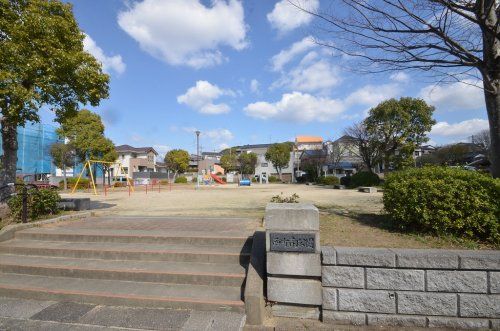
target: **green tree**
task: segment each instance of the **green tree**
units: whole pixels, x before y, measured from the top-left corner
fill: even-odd
[[[176,176],[180,173],[184,173],[188,169],[189,165],[189,158],[190,160],[189,154],[187,151],[180,149],[169,150],[165,156],[165,162],[168,169],[174,172],[174,181]]]
[[[51,147],[50,151],[53,161],[54,165],[59,168],[62,169],[64,181],[64,190],[68,189],[67,188],[67,183],[66,168],[74,165],[75,158],[76,156],[74,147],[70,144],[58,143],[54,143]]]
[[[78,156],[81,160],[100,160],[105,153],[109,151],[109,147],[104,134],[105,128],[100,116],[88,110],[85,109],[78,112],[76,116],[69,118],[63,122],[61,126],[56,132],[61,136],[66,137],[75,148]]]
[[[401,168],[413,163],[413,152],[415,148],[428,140],[427,134],[436,122],[432,117],[434,111],[434,107],[428,105],[422,99],[418,99],[405,97],[398,100],[394,99],[386,100],[370,110],[369,115],[364,122],[367,132],[377,140],[377,147],[384,163],[384,172],[387,172],[388,168],[391,163],[397,168]]]
[[[250,175],[255,173],[255,169],[257,162],[257,154],[251,152],[249,153],[241,153],[238,158],[238,159],[240,166],[240,170],[241,174],[246,174]]]
[[[109,76],[103,73],[101,64],[91,55],[83,50],[83,35],[72,13],[72,6],[59,0],[20,0],[16,1],[0,0],[0,94],[1,128],[3,155],[1,156],[0,181],[4,184],[15,180],[18,144],[17,139],[17,127],[31,121],[40,121],[38,112],[41,107],[47,107],[55,112],[56,120],[60,122],[75,115],[80,105],[89,104],[97,106],[101,99],[108,97]]]
[[[225,170],[226,173],[231,171],[235,171],[238,170],[238,158],[235,149],[230,149],[224,150],[220,160],[221,167]]]
[[[101,155],[96,159],[105,162],[115,162],[118,158],[118,154],[116,151],[114,143],[110,139],[102,137],[101,150]],[[107,173],[108,179],[108,185],[110,185],[111,178],[110,169],[112,164],[106,163],[102,163],[103,181],[103,185],[105,185],[105,178]]]
[[[284,143],[277,143],[270,146],[265,154],[265,158],[268,162],[272,162],[275,168],[279,175],[280,180],[282,180],[282,168],[287,167],[290,161],[290,153],[292,150],[291,144],[286,142]]]

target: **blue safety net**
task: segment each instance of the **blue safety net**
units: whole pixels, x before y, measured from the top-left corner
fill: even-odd
[[[17,166],[17,174],[32,175],[55,174],[55,169],[50,152],[51,146],[55,143],[61,141],[56,132],[56,127],[48,124],[36,123],[26,123],[25,127],[18,127],[17,132],[18,139]],[[2,139],[0,135],[0,147],[2,143]],[[0,155],[4,152],[0,149]]]

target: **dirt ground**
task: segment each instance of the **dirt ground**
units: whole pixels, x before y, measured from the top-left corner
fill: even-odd
[[[63,197],[90,197],[94,208],[100,216],[113,214],[126,215],[165,216],[207,216],[211,217],[224,216],[263,218],[266,205],[273,196],[281,194],[289,196],[295,193],[299,195],[299,202],[307,202],[315,204],[320,210],[320,234],[322,244],[340,246],[383,247],[427,248],[489,248],[474,243],[457,241],[451,238],[438,238],[430,236],[406,234],[388,229],[386,220],[383,214],[382,193],[363,193],[352,190],[336,190],[326,186],[280,184],[254,185],[250,187],[239,187],[232,184],[197,188],[191,184],[174,184],[171,188],[162,186],[159,193],[157,186],[153,190],[149,187],[147,193],[144,186],[138,187],[130,195],[127,189],[122,188],[108,191],[106,197],[102,191],[96,196],[89,192],[82,191],[74,194],[62,194]]]

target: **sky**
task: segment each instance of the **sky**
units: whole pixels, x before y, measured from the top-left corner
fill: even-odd
[[[201,130],[200,144],[202,151],[217,151],[228,146],[288,141],[299,135],[314,135],[329,139],[341,137],[346,127],[363,119],[371,107],[388,98],[405,96],[420,97],[437,108],[434,114],[437,123],[429,134],[431,144],[438,145],[460,141],[479,131],[488,127],[482,89],[458,82],[446,85],[436,85],[431,77],[415,72],[396,72],[372,75],[361,75],[348,69],[350,59],[313,43],[311,38],[319,31],[312,17],[290,6],[286,0],[273,1],[237,0],[71,0],[77,21],[85,35],[84,48],[99,60],[110,77],[110,97],[95,108],[86,107],[101,115],[106,128],[106,134],[116,145],[153,146],[161,155],[174,148],[182,148],[194,153],[196,149],[195,130]],[[314,10],[326,5],[318,0],[301,0],[302,5]],[[53,120],[53,115],[44,110],[42,120],[47,123]]]

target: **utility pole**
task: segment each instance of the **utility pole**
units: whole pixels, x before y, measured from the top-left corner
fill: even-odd
[[[198,130],[196,131],[195,131],[197,143],[197,150],[196,154],[197,162],[197,187],[199,187],[199,177],[200,173],[199,164],[199,137],[201,132]]]

